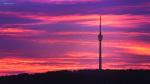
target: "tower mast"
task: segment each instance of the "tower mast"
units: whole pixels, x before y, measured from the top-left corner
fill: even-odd
[[[102,70],[102,40],[103,38],[102,34],[101,21],[101,15],[100,17],[99,30],[99,36],[98,34],[99,44],[99,70]]]

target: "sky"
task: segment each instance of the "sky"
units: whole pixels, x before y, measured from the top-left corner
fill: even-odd
[[[150,27],[150,0],[0,0],[0,75],[10,75],[22,73],[33,73],[50,71],[61,70],[67,70],[90,69],[98,69],[98,40],[99,20],[99,16],[102,16],[102,32],[103,30],[102,55],[103,69],[150,69]]]

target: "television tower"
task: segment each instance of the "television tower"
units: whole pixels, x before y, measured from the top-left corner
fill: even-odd
[[[101,16],[100,16],[99,29],[99,33],[98,37],[99,43],[99,70],[102,70],[102,41],[103,37],[102,33],[102,29],[101,22],[102,24],[101,20]]]

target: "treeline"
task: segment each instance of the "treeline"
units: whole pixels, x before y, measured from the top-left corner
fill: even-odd
[[[77,71],[56,71],[44,73],[29,74],[25,73],[17,75],[10,76],[6,76],[0,77],[0,84],[150,84],[150,71],[148,70],[105,70],[101,71],[97,70],[81,70]]]

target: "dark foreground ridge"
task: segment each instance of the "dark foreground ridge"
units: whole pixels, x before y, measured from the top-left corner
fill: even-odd
[[[81,70],[77,71],[59,71],[43,73],[30,74],[22,74],[11,76],[0,77],[0,84],[150,84],[150,71],[148,70],[105,70],[101,71],[95,70]]]

